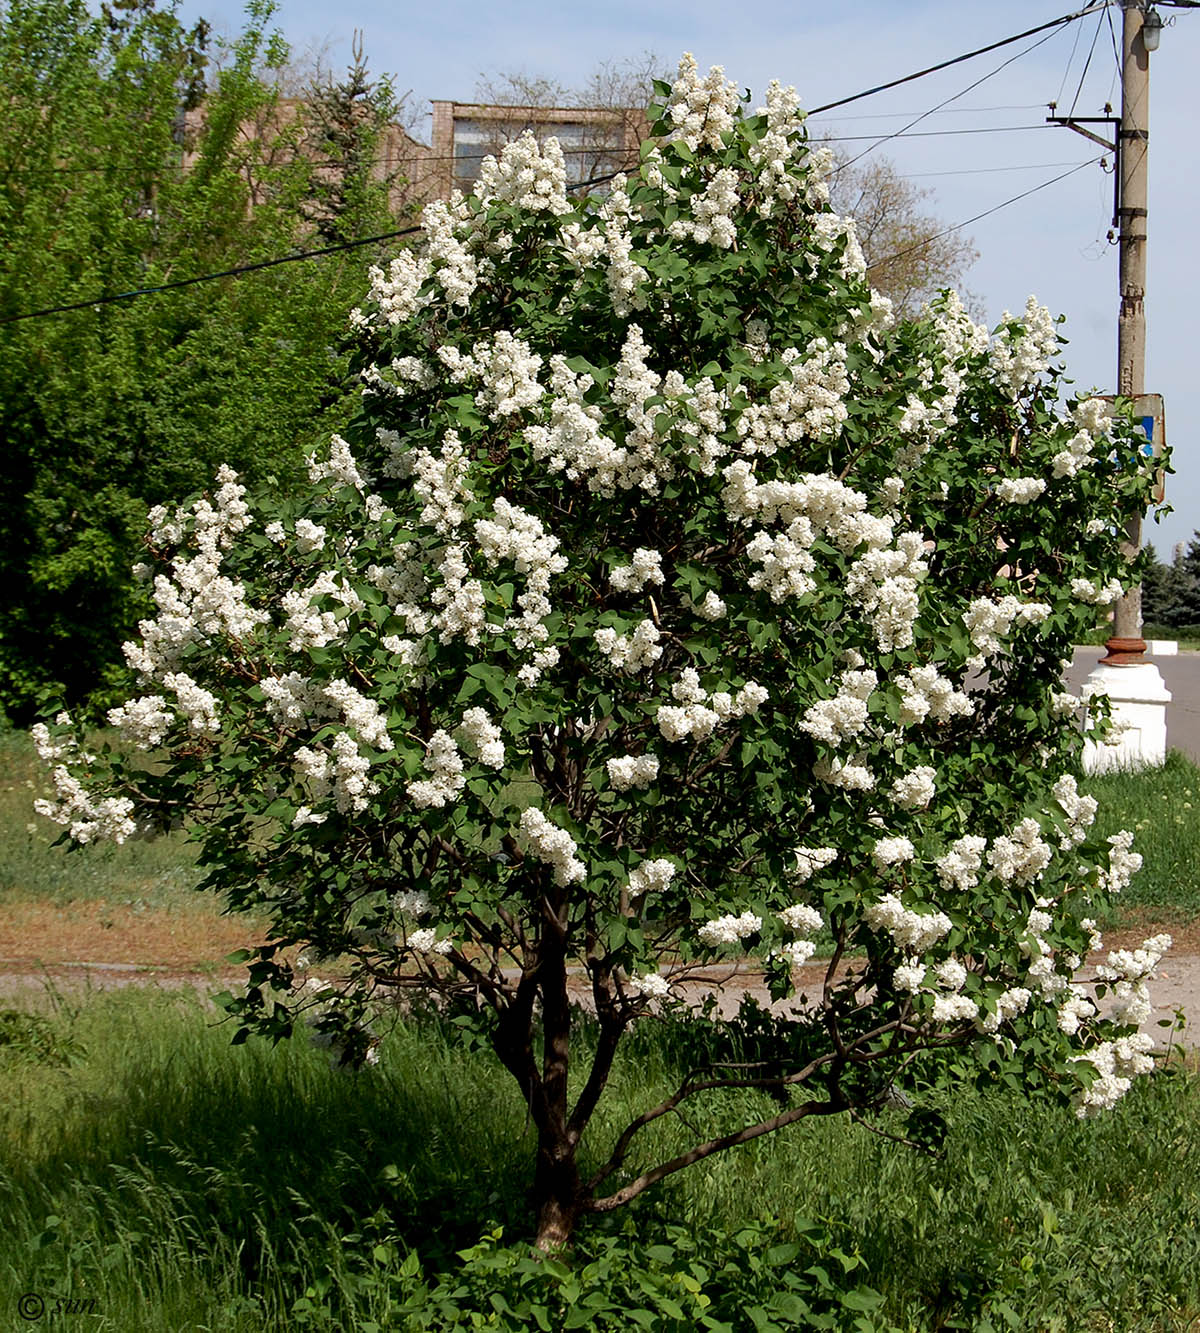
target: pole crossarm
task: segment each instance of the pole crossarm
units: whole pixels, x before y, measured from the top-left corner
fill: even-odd
[[[1113,154],[1114,167],[1113,174],[1113,210],[1112,227],[1119,227],[1121,215],[1121,144],[1125,137],[1121,117],[1110,115],[1095,117],[1060,116],[1053,114],[1056,104],[1049,103],[1051,114],[1046,117],[1046,123],[1067,127]],[[1085,127],[1089,125],[1105,125],[1111,128],[1112,141]]]

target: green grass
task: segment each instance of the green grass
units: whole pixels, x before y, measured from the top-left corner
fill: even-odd
[[[80,900],[97,900],[136,908],[171,909],[194,906],[198,878],[193,851],[180,832],[119,845],[104,844],[72,849],[54,844],[61,829],[34,812],[34,799],[53,795],[51,785],[26,733],[0,730],[0,895],[65,905]]]
[[[1178,751],[1170,751],[1164,767],[1133,774],[1116,774],[1088,779],[1083,787],[1099,800],[1096,829],[1106,837],[1124,828],[1136,832],[1135,847],[1145,861],[1121,900],[1125,912],[1152,913],[1164,921],[1200,918],[1200,768]]]
[[[1144,624],[1141,630],[1142,637],[1146,640],[1155,639],[1176,641],[1181,651],[1200,651],[1200,625],[1176,627],[1154,624]],[[1106,621],[1096,627],[1083,641],[1083,645],[1103,646],[1113,634],[1112,622]]]
[[[334,1074],[304,1040],[232,1049],[228,1030],[189,997],[132,991],[92,996],[77,1008],[60,1003],[32,1042],[0,1047],[0,1310],[9,1311],[24,1291],[95,1298],[98,1315],[85,1325],[131,1333],[196,1328],[231,1333],[296,1328],[292,1305],[305,1289],[331,1283],[339,1304],[330,1327],[365,1328],[379,1315],[382,1285],[361,1282],[365,1273],[395,1274],[400,1255],[416,1250],[430,1272],[456,1265],[455,1252],[498,1224],[512,1241],[524,1234],[532,1137],[513,1087],[488,1055],[455,1047],[455,1030],[433,1019],[409,1022],[386,1036],[381,1065],[354,1075]],[[951,1119],[944,1157],[933,1160],[834,1119],[806,1123],[683,1172],[620,1218],[591,1226],[593,1237],[627,1227],[646,1243],[664,1235],[668,1221],[728,1233],[756,1219],[787,1240],[802,1217],[824,1222],[838,1245],[866,1261],[858,1277],[884,1293],[888,1321],[904,1329],[981,1328],[985,1312],[1008,1306],[1021,1329],[1173,1330],[1200,1312],[1200,1156],[1191,1151],[1200,1114],[1200,1082],[1177,1071],[1139,1084],[1114,1114],[1084,1124],[1060,1108],[1031,1109],[1003,1094],[929,1094]],[[677,1028],[651,1023],[617,1068],[602,1139],[678,1074]],[[697,1132],[763,1108],[747,1094],[693,1114]],[[657,1149],[684,1143],[692,1129],[663,1122]],[[393,1245],[396,1259],[370,1253],[380,1240]]]

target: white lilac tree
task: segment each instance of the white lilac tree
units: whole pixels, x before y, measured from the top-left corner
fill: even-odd
[[[537,1241],[559,1245],[585,1215],[615,1208],[691,1162],[815,1115],[875,1113],[929,1051],[1095,1114],[1150,1068],[1145,981],[1169,940],[1108,956],[1108,1016],[1076,980],[1102,911],[1140,863],[1128,835],[1093,841],[1094,801],[1077,790],[1078,702],[1059,686],[1073,638],[1121,586],[1120,533],[1150,493],[1125,422],[1093,397],[1061,402],[1056,323],[1033,302],[989,336],[948,293],[915,320],[897,323],[867,284],[853,226],[828,207],[825,153],[809,143],[794,90],[775,85],[751,114],[718,68],[702,78],[688,57],[657,108],[638,171],[578,205],[567,195],[560,151],[525,137],[485,167],[476,194],[426,208],[423,244],[374,274],[370,306],[351,315],[364,391],[362,410],[296,493],[250,497],[227,469],[209,494],[153,516],[145,568],[158,610],[126,650],[144,691],[109,715],[123,744],[89,755],[64,717],[37,732],[59,791],[43,808],[81,842],[183,817],[198,843],[208,887],[271,918],[273,940],[253,958],[238,1031],[281,1035],[303,1014],[339,1064],[373,1060],[372,1005],[421,991],[470,1010],[527,1102],[536,1137]],[[830,956],[806,1010],[778,1022],[761,1064],[714,1055],[668,1098],[601,1143],[585,1137],[630,1026],[671,1004],[696,966],[755,960],[778,997],[824,939]],[[771,1088],[764,1114],[658,1162],[645,1154],[643,1128],[714,1090]],[[296,975],[298,950],[338,962],[321,992]],[[587,989],[588,1017],[572,1003],[572,976]]]

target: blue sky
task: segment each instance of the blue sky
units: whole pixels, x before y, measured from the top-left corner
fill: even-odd
[[[620,61],[652,51],[669,67],[688,49],[702,65],[723,64],[729,77],[759,95],[772,77],[795,85],[805,107],[833,101],[1084,7],[1085,0],[1011,0],[1002,6],[969,0],[866,0],[843,4],[804,0],[758,0],[754,5],[704,0],[578,5],[536,0],[453,0],[445,4],[343,0],[334,8],[314,0],[282,0],[275,21],[297,51],[325,47],[335,70],[346,63],[354,30],[361,29],[372,72],[390,74],[419,106],[434,98],[471,100],[480,77],[515,70],[574,86],[605,60]],[[1043,125],[1050,99],[1080,115],[1099,115],[1110,96],[1119,109],[1120,91],[1108,22],[1091,16],[1061,29],[969,92],[967,86],[1041,39],[1036,37],[812,120],[814,126],[849,135],[889,134],[949,97],[964,95],[880,149],[920,186],[933,187],[929,208],[949,224],[970,218],[1100,153],[1072,131]],[[1200,11],[1162,9],[1169,25],[1151,62],[1147,388],[1165,396],[1168,437],[1177,457],[1167,496],[1177,512],[1145,534],[1163,556],[1200,526],[1200,382],[1191,324],[1200,287],[1200,250],[1194,236],[1200,211],[1200,139],[1193,124],[1200,64]],[[1067,319],[1068,364],[1078,384],[1110,391],[1116,360],[1117,252],[1105,239],[1112,208],[1112,179],[1094,164],[966,228],[981,256],[964,280],[991,324],[1006,310],[1020,311],[1030,293]],[[237,32],[243,11],[236,0],[183,0],[183,17],[206,16],[218,31]],[[1114,7],[1111,16],[1119,45],[1122,13]]]

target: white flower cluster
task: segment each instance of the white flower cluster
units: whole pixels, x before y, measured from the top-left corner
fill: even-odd
[[[697,742],[707,740],[720,725],[747,715],[754,715],[769,697],[768,692],[754,681],[749,681],[732,696],[726,691],[719,691],[709,696],[700,684],[698,675],[693,668],[685,668],[671,688],[673,697],[681,701],[680,705],[661,704],[654,717],[661,733],[667,741],[678,741],[690,738]]]
[[[656,971],[643,974],[637,977],[631,977],[626,984],[625,988],[627,993],[634,998],[657,999],[664,999],[669,997],[671,989],[669,979]]]
[[[727,604],[716,592],[710,589],[706,593],[701,602],[693,605],[695,612],[703,619],[713,621],[720,619],[727,614]]]
[[[390,902],[393,913],[398,917],[420,920],[432,912],[432,903],[428,894],[423,890],[399,890],[391,896]]]
[[[196,733],[214,733],[220,731],[221,726],[217,713],[217,702],[214,695],[197,684],[191,677],[184,673],[168,672],[162,676],[162,683],[175,693],[179,711],[187,719],[189,730]]]
[[[871,858],[876,868],[881,871],[913,860],[915,855],[915,846],[909,838],[902,836],[895,836],[876,840],[871,851]]]
[[[1044,493],[1047,484],[1043,478],[1029,477],[1004,478],[995,487],[995,495],[1003,502],[1013,504],[1028,504]]]
[[[55,790],[55,802],[38,797],[33,803],[35,812],[67,829],[72,840],[81,844],[110,840],[119,844],[136,833],[137,825],[133,818],[134,802],[126,797],[94,797],[69,770],[66,763],[75,763],[85,767],[94,763],[94,756],[81,751],[74,739],[55,740],[44,723],[36,723],[31,729],[31,736],[40,759],[53,766],[51,775]],[[63,712],[56,720],[60,726],[70,725],[70,717]]]
[[[822,928],[824,921],[818,910],[806,904],[791,904],[776,915],[784,926],[798,937],[787,942],[778,950],[772,950],[771,957],[782,956],[792,968],[802,966],[809,961],[816,951],[816,942],[812,937]]]
[[[1053,858],[1053,849],[1041,836],[1041,828],[1037,820],[1027,817],[1018,824],[1011,835],[1003,835],[995,839],[988,855],[988,863],[992,873],[1003,882],[1026,885],[1039,880]]]
[[[936,721],[946,721],[956,716],[970,717],[975,711],[975,703],[964,691],[956,690],[952,681],[942,676],[934,664],[913,668],[907,673],[896,678],[896,683],[900,691],[900,708],[899,721],[901,726],[915,725],[929,719]]]
[[[817,214],[812,220],[812,240],[816,248],[830,253],[839,245],[843,246],[839,269],[840,275],[845,278],[864,278],[866,271],[866,262],[858,237],[854,218],[830,211]],[[817,269],[817,257],[812,255],[809,262],[814,274]]]
[[[437,564],[437,571],[441,578],[441,584],[433,588],[430,599],[437,609],[432,619],[432,627],[437,631],[439,640],[445,643],[459,636],[470,646],[479,642],[486,626],[485,599],[480,580],[469,577],[470,571],[465,559],[465,548],[457,543],[445,547]],[[415,658],[420,655],[413,649],[411,655]]]
[[[806,474],[796,481],[774,480],[758,482],[751,460],[737,459],[725,468],[722,498],[728,518],[741,524],[781,522],[788,525],[782,540],[753,540],[746,553],[765,566],[762,574],[752,577],[751,586],[765,588],[775,601],[812,591],[816,584],[808,576],[814,565],[809,549],[819,532],[848,554],[864,543],[869,549],[849,567],[845,589],[873,619],[874,634],[882,652],[910,645],[919,605],[916,586],[929,570],[924,557],[924,539],[916,532],[902,533],[893,546],[893,521],[868,513],[866,496],[828,475]]]
[[[1026,1010],[1032,998],[1032,992],[1026,987],[1014,986],[1008,988],[995,998],[994,1009],[984,1014],[978,1023],[979,1031],[988,1034],[994,1034],[998,1032],[1003,1023],[1011,1021]]]
[[[1057,1014],[1057,1025],[1061,1031],[1070,1036],[1076,1035],[1081,1025],[1097,1013],[1097,1007],[1080,986],[1070,985],[1066,990]]]
[[[332,794],[339,813],[360,812],[366,809],[369,797],[377,793],[379,785],[368,778],[370,759],[360,754],[356,740],[346,732],[338,732],[331,741],[332,754],[323,753],[302,745],[297,749],[294,758],[294,766],[299,776],[307,782],[314,802],[319,802]],[[293,821],[294,826],[323,822],[324,815],[313,816],[308,807],[303,807]]]
[[[109,710],[107,714],[108,724],[119,730],[123,738],[141,750],[152,749],[159,745],[175,722],[175,716],[162,695],[150,695],[134,699]]]
[[[1053,786],[1052,793],[1056,801],[1065,813],[1068,823],[1068,834],[1060,843],[1060,849],[1065,851],[1084,842],[1086,831],[1094,821],[1098,805],[1095,797],[1079,795],[1077,782],[1073,775],[1065,774]]]
[[[631,635],[620,635],[611,627],[601,627],[594,631],[593,639],[600,651],[614,669],[629,675],[635,675],[653,665],[662,655],[663,649],[659,646],[660,635],[652,620],[644,619],[637,623]]]
[[[895,804],[902,808],[912,810],[928,808],[936,793],[936,769],[926,765],[920,765],[893,781],[888,793]]]
[[[197,553],[189,559],[181,549],[171,562],[173,579],[161,574],[154,579],[153,598],[158,613],[154,619],[138,622],[142,643],[125,642],[124,651],[128,663],[143,679],[158,680],[177,669],[186,650],[220,636],[243,641],[271,617],[246,605],[246,588],[220,572],[224,553],[250,524],[249,510],[235,472],[223,464],[216,476],[218,487],[211,502],[201,497],[187,510],[177,509],[172,517],[161,505],[150,511],[151,541],[160,546],[181,546],[189,532]]]
[[[413,952],[423,955],[438,955],[443,956],[449,954],[453,947],[453,942],[448,938],[438,939],[435,928],[425,927],[416,930],[408,934],[406,943]]]
[[[377,266],[371,266],[367,272],[370,281],[369,299],[390,326],[405,322],[431,301],[432,294],[422,289],[429,274],[428,261],[418,257],[413,250],[402,250],[389,264],[386,272]],[[364,327],[369,322],[359,309],[351,313],[351,324],[356,327]]]
[[[425,503],[420,515],[420,522],[431,526],[441,535],[453,536],[464,521],[465,507],[473,497],[467,483],[468,463],[458,434],[452,430],[447,432],[438,455],[424,449],[414,451],[411,457],[414,494]]]
[[[876,781],[874,773],[864,764],[853,758],[828,757],[824,755],[815,762],[813,769],[814,776],[820,781],[828,785],[848,791],[869,791],[874,789]]]
[[[730,249],[738,239],[733,217],[741,202],[737,187],[738,179],[736,171],[724,167],[715,173],[704,190],[693,194],[689,200],[690,218],[678,218],[667,227],[667,234],[675,239],[692,239],[701,244],[711,243],[721,249]]]
[[[1066,448],[1055,454],[1052,460],[1052,474],[1055,478],[1074,477],[1082,467],[1094,461],[1092,454],[1095,442],[1093,437],[1087,430],[1080,430],[1069,440]]]
[[[491,341],[483,340],[476,343],[468,355],[450,344],[440,345],[436,354],[456,382],[480,381],[481,385],[475,396],[475,402],[480,411],[495,420],[518,414],[538,405],[546,393],[537,378],[543,364],[541,356],[531,351],[527,343],[502,330]]]
[[[913,625],[919,612],[918,585],[928,572],[923,538],[917,532],[904,532],[890,548],[881,542],[875,544],[849,568],[845,584],[846,590],[872,618],[872,627],[878,647],[884,653],[913,644]]]
[[[987,838],[969,835],[956,840],[935,863],[941,885],[945,888],[965,891],[977,885],[983,864],[983,855],[987,846]]]
[[[1156,967],[1171,946],[1171,935],[1161,934],[1145,940],[1140,948],[1133,950],[1119,950],[1110,952],[1105,963],[1096,969],[1096,978],[1108,986],[1110,1003],[1109,1018],[1121,1025],[1135,1026],[1146,1022],[1151,1017],[1152,1007],[1146,981],[1154,976]]]
[[[630,872],[628,884],[631,898],[637,898],[648,892],[662,891],[669,887],[677,871],[675,864],[666,858],[656,858],[642,862]]]
[[[290,648],[297,653],[312,648],[322,648],[342,638],[347,627],[333,609],[322,610],[315,604],[318,598],[328,597],[352,613],[363,610],[363,602],[345,580],[333,572],[327,570],[318,575],[314,582],[306,588],[289,590],[282,596],[281,605],[286,617],[286,626],[291,632]]]
[[[804,966],[815,954],[817,946],[815,941],[810,939],[794,939],[784,943],[777,949],[772,950],[768,956],[770,958],[782,957],[791,969]]]
[[[505,750],[500,727],[493,722],[485,710],[479,706],[466,709],[457,732],[475,753],[480,763],[495,770],[501,769],[505,761]]]
[[[323,686],[321,696],[348,727],[356,731],[362,742],[384,752],[392,747],[385,719],[377,703],[363,695],[358,689],[342,679],[336,679]]]
[[[538,808],[530,807],[523,811],[520,820],[520,830],[529,843],[531,856],[551,867],[555,883],[561,887],[584,880],[587,874],[586,866],[577,856],[577,845],[568,832],[554,824]]]
[[[968,996],[955,993],[943,993],[936,996],[933,1003],[930,1016],[935,1023],[946,1024],[974,1020],[978,1014],[978,1004]]]
[[[474,532],[484,558],[492,568],[502,560],[511,563],[517,573],[526,575],[525,587],[517,596],[516,601],[521,610],[513,632],[513,643],[520,650],[546,643],[549,633],[544,622],[553,609],[549,597],[552,577],[567,569],[567,560],[559,551],[558,539],[546,531],[538,518],[498,495],[494,503],[493,517],[476,521]],[[524,684],[534,684],[543,668],[557,663],[558,649],[550,648],[538,655],[518,673]]]
[[[869,720],[868,704],[878,682],[877,673],[871,670],[848,670],[842,673],[838,694],[829,699],[819,701],[809,706],[798,726],[815,739],[829,745],[837,746],[861,733]]]
[[[1134,838],[1133,832],[1127,830],[1123,830],[1107,838],[1110,847],[1108,867],[1100,870],[1098,879],[1099,887],[1104,891],[1114,895],[1120,894],[1128,885],[1132,878],[1142,867],[1143,859],[1141,855],[1131,850]]]
[[[775,201],[788,202],[795,198],[800,183],[789,168],[796,156],[805,154],[806,146],[801,136],[805,115],[800,109],[795,87],[781,85],[778,80],[772,80],[768,86],[765,105],[757,109],[756,115],[766,117],[767,127],[759,139],[750,146],[749,159],[758,171],[757,186],[761,201],[758,210],[765,216],[771,215]],[[817,176],[821,174],[818,165],[809,169]]]
[[[544,212],[557,216],[572,210],[566,195],[567,176],[563,152],[557,138],[551,137],[540,143],[532,130],[526,129],[519,138],[504,145],[498,160],[493,156],[486,157],[481,165],[474,192],[481,202],[503,201],[529,212]]]
[[[1123,594],[1123,588],[1119,580],[1112,579],[1102,586],[1085,577],[1074,577],[1071,581],[1071,594],[1077,600],[1086,604],[1105,606],[1117,601]]]
[[[439,728],[430,738],[427,745],[425,765],[430,775],[429,779],[414,779],[407,784],[408,795],[417,808],[442,808],[454,801],[465,784],[462,758],[456,742],[448,732]]]
[[[679,62],[677,76],[672,86],[665,114],[674,126],[673,134],[695,152],[701,145],[719,151],[723,146],[723,135],[733,128],[739,103],[738,86],[724,78],[724,68],[713,66],[704,80],[699,79],[697,62],[691,53],[685,53]]]
[[[1010,395],[1015,399],[1045,371],[1059,351],[1060,342],[1054,319],[1047,308],[1039,305],[1035,297],[1031,295],[1027,301],[1021,328],[1016,334],[1004,328],[992,342],[989,356],[997,380],[1006,387]],[[1001,323],[1010,323],[1014,317],[1006,310],[1001,317]]]
[[[659,759],[653,754],[637,755],[628,755],[616,757],[606,760],[606,767],[609,783],[615,791],[626,791],[633,788],[646,789],[656,780],[659,770]]]
[[[962,617],[972,642],[984,658],[998,653],[1003,649],[1002,639],[1010,633],[1014,624],[1041,624],[1050,613],[1051,608],[1045,603],[1022,602],[1013,595],[1005,595],[997,603],[985,598],[972,599]]]
[[[888,932],[896,945],[907,954],[923,954],[952,929],[952,922],[943,912],[921,913],[905,908],[897,894],[888,894],[864,910],[864,920],[872,930]]]
[[[780,921],[789,929],[800,935],[807,937],[814,935],[822,928],[824,921],[819,911],[808,904],[792,904],[777,914]]]
[[[990,338],[987,328],[972,322],[956,293],[949,292],[924,307],[923,313],[932,323],[940,354],[940,368],[929,361],[920,361],[919,382],[928,399],[914,393],[909,395],[898,424],[901,434],[913,437],[913,442],[898,455],[898,466],[911,469],[922,458],[934,440],[945,434],[957,421],[956,408],[965,380],[965,370],[968,363],[988,347]],[[935,392],[935,385],[940,385],[941,393]]]
[[[625,592],[634,592],[642,590],[647,584],[660,585],[664,582],[660,553],[650,548],[639,547],[634,552],[630,564],[616,567],[610,572],[609,579],[610,586],[616,591]]]
[[[538,424],[525,427],[524,436],[535,461],[546,461],[551,472],[563,472],[569,481],[586,479],[589,490],[607,496],[614,495],[617,485],[629,485],[628,450],[603,434],[601,407],[585,402],[585,394],[595,385],[591,375],[574,373],[560,354],[551,358],[549,425]]]
[[[309,479],[315,484],[329,480],[335,487],[351,487],[362,492],[368,486],[368,481],[360,472],[349,445],[340,435],[334,434],[331,438],[328,459],[323,462],[318,462],[315,454],[309,456],[307,462]]]
[[[796,883],[806,883],[812,876],[832,863],[839,855],[838,849],[831,847],[807,847],[801,846],[794,849],[795,863],[789,872],[789,878]]]
[[[435,200],[426,206],[422,215],[422,225],[426,239],[424,262],[425,270],[441,288],[446,300],[452,305],[466,309],[481,277],[480,264],[468,245],[456,234],[466,217],[462,196],[455,190],[448,201]]]
[[[1104,1042],[1075,1059],[1092,1064],[1097,1075],[1080,1094],[1076,1102],[1076,1115],[1080,1118],[1089,1118],[1114,1107],[1130,1088],[1134,1077],[1148,1073],[1154,1068],[1150,1052],[1153,1048],[1153,1039],[1148,1034],[1136,1033],[1113,1041]]]
[[[739,915],[727,914],[707,922],[698,930],[698,936],[701,942],[712,949],[736,944],[761,930],[763,922],[761,917],[747,910]]]
[[[589,233],[593,239],[590,246],[577,231],[573,246],[575,263],[582,265],[591,257],[603,254],[606,265],[606,283],[614,314],[619,318],[624,318],[634,311],[645,308],[647,301],[645,287],[648,277],[646,270],[632,259],[633,241],[628,222],[633,212],[631,201],[626,191],[626,177],[619,173],[611,183],[610,190],[600,209],[602,228]]]
[[[770,456],[786,445],[806,438],[825,439],[835,436],[847,417],[846,397],[851,387],[846,367],[847,348],[841,342],[830,345],[826,338],[817,338],[810,343],[803,353],[795,347],[785,348],[780,357],[788,371],[788,376],[773,385],[764,403],[751,403],[743,411],[735,424],[744,454]]]
[[[747,584],[754,591],[765,590],[776,604],[790,598],[800,597],[815,591],[817,584],[811,576],[817,565],[810,549],[816,537],[812,524],[803,516],[793,520],[785,532],[772,535],[764,531],[757,532],[746,547],[746,557],[761,567],[752,574]]]

